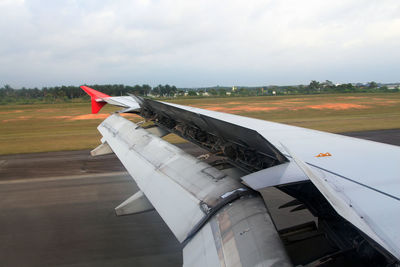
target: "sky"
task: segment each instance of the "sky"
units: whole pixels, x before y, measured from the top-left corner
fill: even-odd
[[[220,85],[231,86],[240,86],[308,84],[312,80],[324,81],[330,80],[336,83],[351,82],[400,82],[400,0],[250,0],[246,1],[226,0],[217,1],[209,0],[196,1],[178,0],[141,0],[137,1],[121,0],[48,0],[0,0],[0,86],[8,84],[16,88],[64,85],[99,84],[149,84],[153,86],[160,84],[169,84],[181,87],[200,87]]]

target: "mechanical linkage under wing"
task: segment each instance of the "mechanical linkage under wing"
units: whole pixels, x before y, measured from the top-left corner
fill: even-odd
[[[124,107],[120,112],[135,113],[153,124],[142,127],[116,114],[112,115],[100,124],[98,129],[102,135],[102,145],[92,151],[93,156],[114,152],[142,190],[117,207],[117,214],[126,214],[144,211],[154,207],[180,242],[184,244],[183,259],[185,266],[290,266],[291,262],[264,202],[258,191],[270,187],[275,187],[289,195],[318,218],[318,225],[337,248],[336,252],[314,261],[310,265],[320,264],[350,251],[356,252],[365,263],[390,266],[398,264],[400,259],[400,147],[281,124],[132,96],[120,97],[111,97],[87,87],[81,86],[92,98],[92,112],[97,113],[105,103]],[[218,160],[205,162],[188,154],[160,138],[169,133],[174,133],[217,156]]]

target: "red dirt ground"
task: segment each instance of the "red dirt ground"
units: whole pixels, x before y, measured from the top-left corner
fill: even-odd
[[[215,107],[205,106],[204,109],[210,110],[230,113],[251,112],[255,112],[262,111],[266,112],[274,110],[291,110],[296,111],[294,110],[309,109],[317,109],[321,110],[326,109],[336,110],[357,109],[365,109],[370,107],[365,105],[346,103],[328,103],[319,105],[315,105],[295,106],[288,105],[287,101],[284,106],[275,107],[255,106],[254,105],[250,106],[246,106],[242,105],[243,106],[229,107]]]

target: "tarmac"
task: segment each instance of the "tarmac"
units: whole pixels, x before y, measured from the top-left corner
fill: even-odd
[[[182,266],[182,248],[155,210],[139,214],[119,217],[115,216],[114,208],[137,191],[137,186],[116,157],[111,155],[92,158],[88,150],[70,151],[0,156],[0,267],[7,266]],[[400,146],[400,129],[390,130],[349,133],[345,135],[383,142]],[[293,216],[306,222],[314,219],[303,209],[299,212],[284,215],[276,226],[281,229],[292,225]],[[269,207],[273,214],[283,212],[275,208],[291,199],[272,189],[268,194],[273,207]],[[191,144],[183,144],[179,146],[190,154],[197,155],[203,153]]]

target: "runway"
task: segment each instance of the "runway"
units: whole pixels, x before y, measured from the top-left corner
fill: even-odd
[[[0,156],[0,266],[182,266],[182,247],[156,212],[152,211],[135,215],[116,217],[113,209],[139,189],[113,154],[92,159],[87,151],[73,151]],[[400,146],[400,130],[388,130],[357,133],[348,133],[347,135],[386,142]],[[287,201],[280,195],[270,191],[271,202],[276,206]],[[288,227],[292,217],[284,217],[278,224],[278,228]],[[191,154],[202,153],[189,144],[180,146]],[[304,211],[289,216],[301,217],[306,221],[313,219]]]
[[[117,174],[99,175],[95,174],[90,177],[72,177],[44,181],[37,179],[25,180],[20,183],[1,184],[0,191],[0,266],[179,266],[181,262],[181,247],[162,220],[155,211],[132,216],[116,217],[113,209],[124,200],[138,190],[129,175],[123,174]]]

